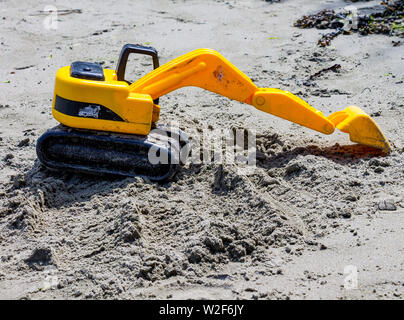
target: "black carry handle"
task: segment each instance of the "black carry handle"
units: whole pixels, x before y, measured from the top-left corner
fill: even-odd
[[[152,56],[153,60],[153,65],[154,69],[159,68],[159,62],[157,50],[152,47],[150,47],[134,44],[127,44],[123,46],[121,51],[116,71],[117,75],[117,81],[125,81],[124,77],[128,58],[131,53],[143,54]]]
[[[159,67],[159,62],[157,50],[155,48],[136,44],[127,44],[123,46],[121,51],[116,71],[118,81],[125,81],[125,75],[126,67],[129,55],[129,54],[133,53],[149,55],[153,58],[153,68],[155,69]],[[155,99],[153,103],[158,104],[158,99]]]

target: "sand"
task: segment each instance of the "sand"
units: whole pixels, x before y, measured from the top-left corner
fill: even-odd
[[[292,24],[302,16],[326,9],[341,10],[348,2],[337,0],[324,2],[303,0],[268,2],[260,0],[230,1],[123,1],[118,3],[93,1],[52,2],[58,10],[81,9],[72,12],[60,10],[56,30],[44,28],[46,1],[0,1],[0,55],[0,298],[7,299],[402,299],[404,294],[404,133],[402,128],[404,112],[404,49],[391,43],[403,39],[384,35],[339,35],[328,47],[320,48],[316,42],[327,30],[295,28]],[[348,135],[338,132],[327,136],[264,113],[248,106],[197,88],[184,88],[160,98],[161,123],[176,123],[187,133],[218,128],[255,130],[260,156],[253,174],[242,174],[236,165],[215,163],[186,164],[172,181],[160,185],[140,178],[106,179],[66,173],[53,173],[41,167],[36,157],[35,144],[40,135],[57,124],[50,113],[56,69],[77,60],[98,62],[107,68],[115,68],[121,47],[126,43],[139,43],[153,46],[159,51],[161,64],[196,48],[207,47],[220,52],[262,87],[273,87],[291,91],[328,115],[349,105],[359,105],[378,122],[392,145],[392,154],[385,156],[370,148],[350,143]],[[310,85],[304,84],[311,75],[336,64],[341,66],[336,72],[330,71],[316,77]],[[138,77],[151,69],[151,63],[142,63],[133,74]],[[356,6],[372,6],[379,1],[355,2]]]

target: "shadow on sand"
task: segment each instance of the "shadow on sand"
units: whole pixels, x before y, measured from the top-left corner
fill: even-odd
[[[362,145],[342,145],[336,144],[329,147],[321,147],[314,145],[310,145],[303,147],[296,147],[290,150],[278,152],[280,153],[265,154],[257,160],[257,166],[268,169],[284,167],[288,163],[300,155],[305,156],[311,155],[325,158],[341,165],[351,165],[357,163],[362,160],[369,160],[375,158],[379,158],[387,156],[384,152],[378,149]]]

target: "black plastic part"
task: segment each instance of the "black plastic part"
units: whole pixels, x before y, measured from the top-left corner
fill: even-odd
[[[71,73],[70,73],[72,77],[91,80],[104,81],[105,79],[103,70],[102,66],[96,63],[86,62],[76,61],[71,64]]]
[[[122,118],[111,110],[104,106],[96,104],[81,102],[65,99],[57,95],[56,96],[54,108],[58,111],[66,115],[77,117],[89,118],[93,118],[105,120],[120,121],[124,121]]]
[[[164,181],[173,177],[181,164],[180,158],[181,148],[190,146],[186,135],[178,129],[175,133],[165,134],[169,131],[161,130],[162,135],[154,133],[155,137],[132,135],[72,129],[62,125],[60,125],[47,131],[38,139],[36,149],[38,158],[43,165],[50,169],[59,170],[103,176],[105,175],[127,177],[146,177],[152,181]],[[159,154],[163,153],[167,155],[168,163],[164,164],[159,163],[155,164],[150,163],[148,156],[149,150],[153,147]]]
[[[117,66],[116,71],[118,81],[125,81],[125,75],[126,67],[129,55],[129,54],[134,53],[148,55],[152,56],[153,62],[153,68],[155,69],[159,67],[159,61],[158,54],[156,49],[152,47],[135,44],[126,44],[122,48]],[[153,103],[158,104],[159,99],[155,99]]]
[[[127,62],[129,54],[133,53],[149,55],[153,58],[153,65],[154,69],[159,68],[159,62],[157,50],[155,48],[136,44],[127,44],[123,46],[121,51],[116,71],[118,81],[125,81],[125,74]]]

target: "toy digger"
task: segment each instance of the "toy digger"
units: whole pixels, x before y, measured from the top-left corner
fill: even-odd
[[[98,64],[85,62],[75,62],[58,70],[56,78],[52,111],[53,117],[62,124],[47,131],[37,142],[37,154],[40,161],[50,169],[74,171],[100,175],[105,174],[123,176],[143,176],[155,181],[164,180],[173,176],[179,165],[179,160],[175,159],[178,149],[187,144],[188,140],[183,132],[159,126],[159,131],[151,130],[159,118],[160,107],[158,103],[158,98],[174,90],[187,86],[196,86],[253,106],[258,109],[325,134],[331,134],[337,128],[345,133],[349,133],[351,141],[381,149],[388,154],[390,145],[378,126],[369,116],[358,107],[352,106],[327,117],[304,101],[289,92],[271,88],[259,88],[244,74],[217,52],[210,49],[199,49],[181,56],[159,67],[157,51],[151,47],[127,44],[122,49],[116,70],[104,69]],[[154,70],[133,83],[125,82],[125,72],[128,56],[132,53],[150,55],[153,60]],[[167,156],[168,163],[150,163],[148,156],[151,147]],[[172,143],[174,140],[181,141],[181,145]]]

